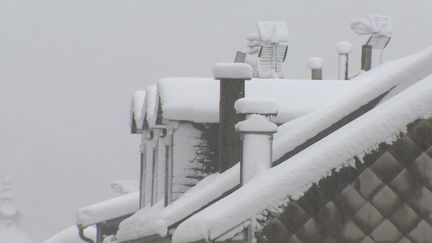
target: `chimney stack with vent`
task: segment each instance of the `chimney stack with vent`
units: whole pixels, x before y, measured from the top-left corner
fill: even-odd
[[[306,63],[307,67],[311,70],[311,79],[314,80],[321,80],[323,79],[322,70],[324,65],[324,61],[322,58],[318,57],[312,57],[308,59]]]
[[[244,115],[237,114],[234,109],[234,105],[235,101],[245,96],[245,80],[250,80],[252,77],[252,69],[249,64],[241,63],[219,63],[214,66],[213,70],[214,74],[214,78],[220,80],[220,90],[219,113],[219,172],[223,172],[228,169],[240,160],[241,143],[239,134],[235,130],[235,124],[244,119]]]
[[[349,54],[352,50],[352,44],[349,42],[343,41],[336,43],[336,47],[338,54],[338,79],[341,80],[348,80],[349,78],[348,76]]]
[[[236,124],[237,131],[241,134],[242,142],[241,173],[240,180],[242,186],[259,173],[271,167],[272,161],[272,145],[273,135],[277,130],[277,125],[269,121],[270,117],[276,115],[278,110],[277,105],[272,99],[245,98],[237,101],[235,105],[236,111],[239,113],[247,115],[247,119]]]

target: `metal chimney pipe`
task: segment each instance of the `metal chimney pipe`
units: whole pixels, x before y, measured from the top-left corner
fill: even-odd
[[[311,79],[314,80],[321,80],[323,79],[322,70],[324,65],[324,61],[322,58],[318,57],[312,57],[308,59],[306,63],[307,67],[311,70]]]
[[[350,42],[342,41],[337,43],[336,44],[336,48],[338,52],[338,79],[341,80],[348,80],[349,78],[348,76],[349,54],[352,50],[352,45]]]
[[[368,71],[371,69],[372,63],[372,49],[373,49],[371,45],[370,45],[364,44],[366,45],[362,45],[362,49],[361,64],[361,70]]]
[[[252,69],[249,64],[241,63],[220,63],[213,66],[214,78],[220,80],[220,90],[219,113],[219,173],[223,172],[228,169],[240,160],[241,143],[240,136],[235,130],[235,124],[244,119],[244,115],[236,113],[234,107],[235,101],[245,96],[245,80],[250,80],[252,77]]]

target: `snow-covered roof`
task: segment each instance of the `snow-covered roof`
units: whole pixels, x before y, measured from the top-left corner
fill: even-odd
[[[147,126],[153,127],[156,124],[158,107],[159,102],[159,98],[158,94],[157,87],[156,85],[152,85],[146,88],[146,98],[145,102],[146,106],[146,119],[145,119]]]
[[[81,209],[77,212],[76,219],[76,224],[78,225],[87,226],[113,219],[132,214],[139,210],[139,192],[133,192],[128,194],[127,194],[114,198],[101,202],[91,205]]]
[[[379,144],[385,142],[390,144],[396,141],[400,135],[406,131],[409,124],[419,119],[426,119],[432,117],[432,76],[430,76],[381,104],[357,119],[349,123],[296,155],[285,162],[266,171],[254,178],[245,185],[226,197],[194,215],[179,225],[173,236],[173,242],[191,242],[203,239],[214,239],[228,231],[245,222],[249,219],[260,215],[265,210],[277,210],[290,198],[298,198],[315,183],[335,170],[348,166],[355,166],[354,157],[360,158],[377,148]]]
[[[131,113],[131,118],[135,120],[132,121],[131,119],[131,122],[131,127],[133,121],[134,121],[136,125],[137,129],[142,129],[143,127],[146,111],[145,113],[146,106],[145,102],[146,92],[145,90],[138,90],[140,91],[135,91],[132,96],[131,103],[131,109],[130,107]]]
[[[285,154],[291,151],[305,142],[350,114],[373,100],[389,91],[382,100],[385,101],[415,83],[424,78],[432,73],[432,47],[404,58],[386,63],[368,72],[362,74],[356,78],[346,82],[355,82],[361,84],[354,89],[348,90],[331,101],[312,112],[280,126],[274,137],[273,152],[273,158],[276,160],[280,158]]]
[[[148,236],[155,235],[166,236],[169,227],[196,212],[220,197],[228,191],[236,187],[240,181],[240,166],[237,164],[222,174],[214,174],[207,177],[200,181],[197,185],[186,192],[181,197],[164,208],[162,201],[153,207],[149,207],[142,209],[132,216],[123,221],[120,225],[117,234],[118,241],[122,242]]]
[[[337,97],[351,90],[355,90],[360,85],[359,82],[351,82],[335,80],[302,80],[280,79],[254,79],[245,82],[245,97],[256,97],[271,98],[275,100],[279,107],[279,113],[273,121],[279,124],[284,123],[298,117],[302,116],[331,101]],[[162,104],[162,113],[164,119],[173,120],[180,120],[198,122],[217,123],[219,120],[219,81],[212,78],[165,78],[158,82],[159,93]]]
[[[68,228],[67,228],[56,234],[47,240],[42,243],[83,243],[86,242],[79,238],[79,232],[77,227],[76,226],[72,226]],[[93,240],[97,239],[96,238],[96,231],[95,227],[89,227],[84,230],[84,235],[89,238]],[[15,243],[15,241],[6,241],[9,242]]]

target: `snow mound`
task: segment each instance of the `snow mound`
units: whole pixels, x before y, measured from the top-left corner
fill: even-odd
[[[259,21],[257,24],[258,32],[260,36],[261,41],[268,44],[275,43],[284,42],[288,41],[288,29],[285,23],[284,22],[268,21]]]
[[[213,70],[214,78],[217,79],[246,79],[248,80],[252,78],[252,68],[249,64],[243,63],[218,63],[213,66]]]
[[[124,216],[129,215],[139,210],[139,192],[134,192],[124,195],[108,200],[91,205],[81,209],[77,212],[76,219],[76,225],[87,226],[92,225],[100,222]]]
[[[249,132],[253,133],[254,132],[271,133],[275,133],[277,130],[277,125],[271,122],[266,118],[261,115],[253,114],[249,115],[247,119],[243,121],[238,122],[235,126],[236,130],[240,132]]]
[[[338,53],[343,54],[349,54],[352,50],[352,43],[345,41],[339,41],[341,42],[336,43],[336,49]]]
[[[324,60],[322,58],[318,57],[312,57],[307,60],[306,64],[309,69],[322,69],[324,65]]]
[[[274,99],[268,98],[256,98],[250,97],[252,98],[242,98],[236,101],[234,105],[234,107],[237,113],[246,114],[255,114],[272,115],[276,115],[278,111],[278,105]]]

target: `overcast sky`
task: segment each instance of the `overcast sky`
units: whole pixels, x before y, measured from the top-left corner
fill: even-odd
[[[285,65],[285,75],[294,78],[307,78],[305,62],[309,56],[322,56],[325,60],[324,78],[336,78],[336,56],[334,44],[341,40],[351,41],[356,48],[351,57],[353,72],[359,68],[359,45],[365,40],[350,32],[349,22],[352,18],[363,17],[376,13],[391,15],[393,19],[393,38],[384,56],[387,60],[401,57],[432,44],[432,0],[334,0],[330,1],[306,0],[229,0],[207,1],[203,0],[163,1],[128,0],[117,1],[101,0],[0,0],[0,177],[9,175],[14,183],[16,197],[15,202],[24,215],[22,223],[24,229],[35,242],[40,242],[62,229],[73,224],[76,209],[115,196],[108,187],[112,180],[128,178],[138,179],[138,138],[130,134],[128,129],[130,95],[134,90],[141,89],[163,77],[172,76],[210,76],[213,63],[232,61],[236,50],[244,50],[246,33],[255,31],[256,20],[281,20],[287,23],[290,35],[288,59]]]

